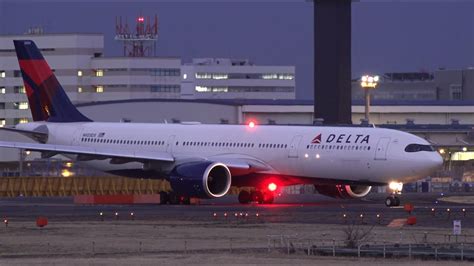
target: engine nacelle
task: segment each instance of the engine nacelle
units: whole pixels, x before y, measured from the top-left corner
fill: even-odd
[[[231,173],[227,166],[221,163],[211,162],[191,162],[179,165],[173,170],[170,176],[170,183],[173,190],[174,191],[179,194],[191,197],[206,198],[218,198],[224,196],[229,190],[231,186]]]
[[[353,185],[315,185],[315,189],[321,194],[335,198],[349,199],[352,198],[361,198],[366,196],[371,190],[371,186]]]

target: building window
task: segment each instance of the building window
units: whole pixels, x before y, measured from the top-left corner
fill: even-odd
[[[6,124],[6,120],[2,118],[1,120],[0,118],[0,127],[4,127]]]
[[[103,93],[104,91],[104,87],[102,86],[96,86],[95,91],[97,93]]]
[[[263,74],[262,77],[262,79],[277,79],[278,77],[278,75],[276,74]]]
[[[4,87],[0,87],[0,94],[5,94],[6,92],[6,88]]]
[[[216,80],[224,79],[228,79],[228,74],[223,74],[215,73],[213,74],[212,75],[212,79],[218,79]]]
[[[15,86],[14,89],[14,93],[18,94],[22,94],[26,93],[26,91],[25,86]]]
[[[78,87],[77,91],[78,93],[82,93],[83,92],[83,88],[82,87]]]
[[[78,70],[77,72],[77,76],[80,77],[84,76],[83,75],[83,74],[82,70]],[[97,75],[97,72],[96,73]],[[103,73],[102,74],[103,76]]]
[[[101,77],[104,76],[104,71],[100,69],[97,69],[95,73],[96,78],[97,77]]]
[[[178,85],[151,85],[150,87],[150,91],[153,92],[164,92],[179,93],[180,91],[180,86]]]
[[[462,86],[457,84],[455,85],[450,85],[450,94],[451,100],[462,100]]]
[[[196,79],[211,79],[212,77],[213,76],[209,73],[196,73],[195,75]]]
[[[279,73],[281,74],[273,73],[265,73],[267,74],[262,74],[261,77],[263,79],[272,79],[289,80],[293,80],[294,78],[294,74],[286,73]]]
[[[21,124],[28,123],[28,119],[26,118],[22,118],[20,119],[19,120],[20,125]]]
[[[0,78],[5,78],[6,76],[6,72],[2,70],[0,72]]]
[[[229,90],[229,88],[227,87],[214,87],[200,86],[196,86],[195,89],[198,92],[228,92]]]
[[[140,72],[144,72],[148,71],[152,76],[175,76],[179,77],[181,75],[180,72],[181,72],[180,69],[170,68],[154,68],[150,69],[131,69],[131,71]]]
[[[28,109],[28,103],[26,102],[18,102],[14,103],[15,110],[16,109],[20,110],[24,110]]]
[[[196,86],[195,89],[197,92],[210,92],[211,90],[211,88],[203,86]]]
[[[187,73],[183,74],[183,79],[186,80],[187,78],[187,74],[185,74]]]

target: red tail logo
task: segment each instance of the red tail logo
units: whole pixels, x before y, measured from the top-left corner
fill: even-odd
[[[311,142],[311,144],[320,144],[321,142],[321,134],[317,135]]]

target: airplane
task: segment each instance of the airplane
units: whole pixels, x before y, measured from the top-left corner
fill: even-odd
[[[366,196],[374,186],[396,185],[397,189],[385,199],[386,206],[397,206],[401,203],[396,192],[402,191],[399,185],[424,178],[441,166],[443,161],[439,153],[424,139],[402,131],[371,127],[297,126],[259,125],[252,122],[247,125],[221,125],[190,123],[184,124],[126,123],[95,122],[79,112],[72,103],[34,42],[30,40],[15,40],[14,43],[32,115],[33,121],[3,129],[25,135],[33,139],[35,143],[0,141],[0,147],[15,148],[40,152],[44,158],[61,155],[108,173],[124,176],[146,178],[161,178],[169,181],[173,192],[161,194],[163,202],[173,202],[175,198],[188,199],[192,197],[209,199],[222,197],[228,194],[231,187],[253,187],[253,190],[242,189],[238,196],[239,203],[246,204],[251,202],[270,203],[274,201],[276,191],[283,186],[311,183],[320,194],[342,199],[358,199]]]

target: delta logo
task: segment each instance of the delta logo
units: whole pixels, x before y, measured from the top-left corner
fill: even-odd
[[[319,135],[318,135],[314,138],[313,139],[311,142],[311,144],[319,144],[321,143],[321,139],[322,137],[320,133]]]
[[[324,141],[327,143],[335,143],[340,144],[338,143],[355,144],[368,144],[370,139],[370,135],[354,134],[329,134],[326,140]],[[322,134],[318,134],[311,142],[311,144],[320,144],[322,141]]]

